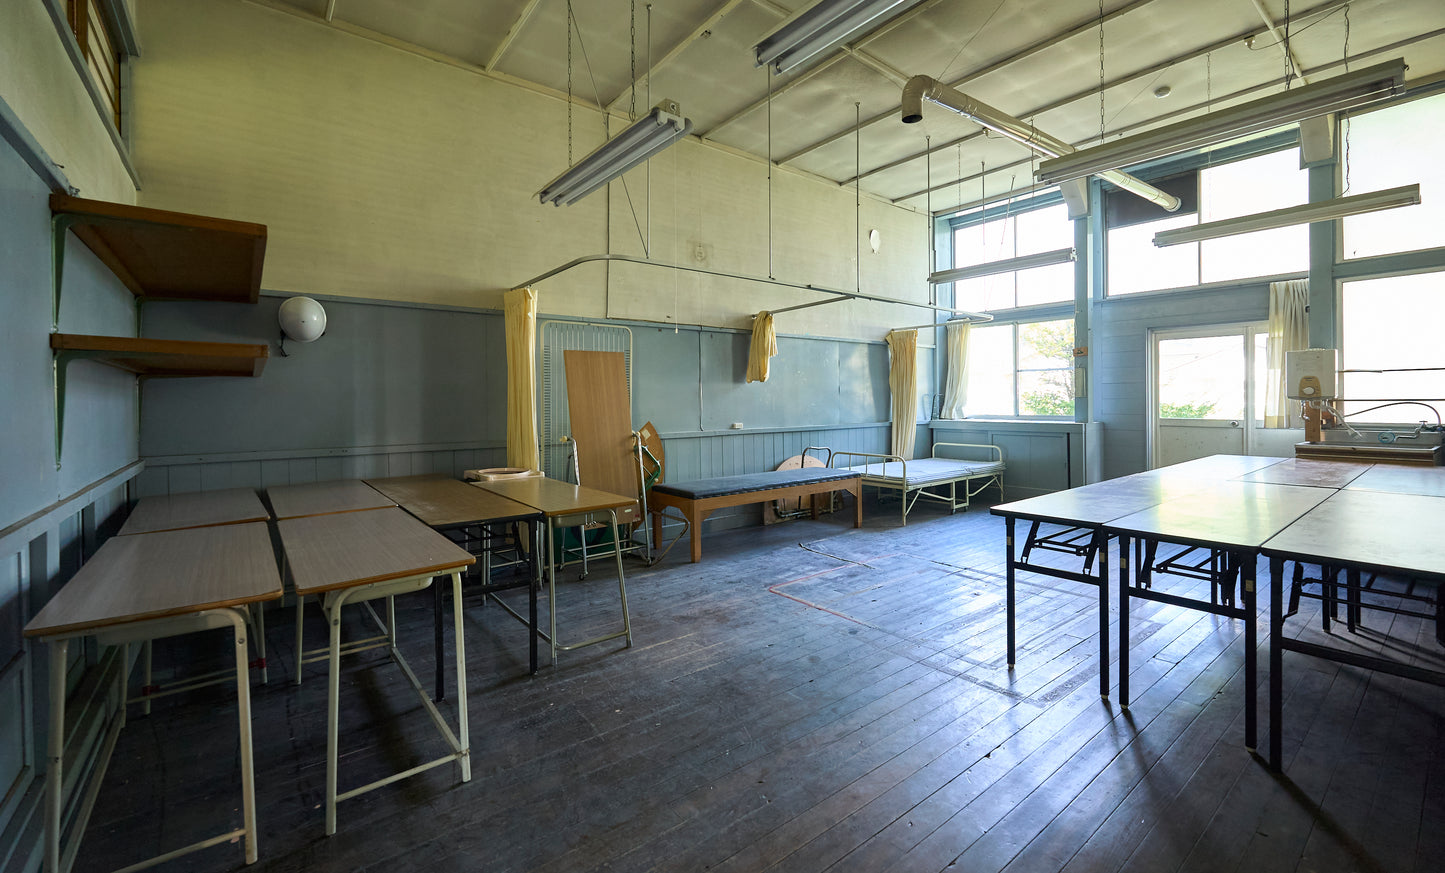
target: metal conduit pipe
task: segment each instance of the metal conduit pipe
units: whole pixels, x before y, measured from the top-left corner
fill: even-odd
[[[1020,120],[925,75],[911,77],[903,89],[901,105],[902,121],[908,125],[922,120],[924,99],[943,106],[1046,157],[1058,157],[1076,151],[1071,145],[1034,128]],[[1104,179],[1122,189],[1152,202],[1170,212],[1177,211],[1181,204],[1179,199],[1129,174],[1114,170],[1099,174]]]

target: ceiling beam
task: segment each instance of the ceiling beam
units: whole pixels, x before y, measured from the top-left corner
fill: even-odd
[[[849,46],[845,46],[831,54],[822,61],[793,76],[759,100],[719,122],[709,129],[698,134],[701,139],[710,141],[717,132],[766,106],[769,101],[816,76],[846,56],[851,56],[878,72],[902,85],[909,78],[870,54],[862,51],[864,45],[885,35],[918,15],[939,4],[942,0],[930,0],[911,9]],[[783,17],[791,15],[789,11],[767,0],[752,0],[758,5]]]
[[[608,105],[609,110],[616,110],[622,102],[639,84],[676,59],[684,50],[709,33],[725,16],[742,3],[750,0],[727,0],[711,14],[686,37],[674,46],[618,94]]]
[[[958,79],[947,83],[949,87],[957,88],[971,81],[1025,59],[1074,37],[1079,36],[1099,26],[1099,17],[1093,17],[1077,24],[1073,27],[1033,44],[1006,58],[964,75]],[[894,109],[871,117],[859,123],[845,128],[819,141],[778,159],[777,164],[783,164],[851,135],[858,130],[895,117],[898,112]],[[1104,15],[1105,23],[1149,4],[1155,0],[1135,0]]]
[[[1215,102],[1243,99],[1283,85],[1282,77],[1262,84],[1245,88],[1230,94],[1217,97],[1213,100],[1178,109],[1170,113],[1118,129],[1113,133],[1127,135],[1202,110],[1206,110]],[[1436,38],[1445,37],[1445,28],[1440,28],[1432,31],[1362,52],[1350,57],[1326,63],[1305,71],[1308,75],[1317,76],[1335,69],[1362,62],[1381,55],[1393,55],[1414,44]],[[889,200],[895,204],[954,186],[960,182],[976,179],[983,174],[974,174],[935,185]],[[1032,162],[1033,156],[1000,166],[986,171],[990,173]],[[1079,144],[1086,145],[1092,138]]]
[[[516,19],[501,42],[483,67],[488,72],[493,72],[504,55],[510,48],[517,37],[533,15],[540,4],[541,0],[530,0]],[[567,26],[571,28],[571,22],[567,22]]]
[[[1130,72],[1105,83],[1105,89],[1117,87],[1139,79],[1150,77],[1179,64],[1196,59],[1267,32],[1267,30],[1254,29],[1246,32],[1239,33],[1143,69]],[[1046,104],[1015,114],[1018,118],[1028,118],[1061,108],[1071,103],[1098,95],[1099,89],[1098,85],[1094,85]],[[924,157],[929,151],[920,151],[868,170],[855,177],[840,180],[839,185],[846,185],[870,176]],[[1331,0],[1321,6],[1301,15],[1309,15],[1324,9],[1347,4],[1350,0]],[[1277,83],[1272,81],[1260,87],[1268,87]],[[895,117],[898,110],[893,110],[888,117]],[[785,157],[777,162],[781,164],[790,159]]]
[[[1268,30],[1280,47],[1287,64],[1294,76],[1300,80],[1303,85],[1308,83],[1297,58],[1269,13],[1264,7],[1261,0],[1252,0],[1253,4]]]

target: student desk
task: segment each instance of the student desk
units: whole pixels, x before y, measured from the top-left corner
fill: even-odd
[[[367,480],[368,484],[391,499],[423,523],[443,533],[457,532],[462,538],[462,546],[473,541],[466,531],[475,528],[481,534],[475,538],[480,545],[482,588],[484,598],[490,597],[508,613],[529,628],[529,669],[534,675],[538,669],[537,646],[538,627],[537,610],[537,591],[541,578],[540,549],[540,525],[536,524],[543,516],[538,510],[500,495],[475,488],[459,480],[430,475]],[[534,544],[530,556],[532,563],[526,584],[529,594],[529,615],[524,617],[494,595],[499,591],[520,587],[520,583],[493,584],[491,580],[492,524],[527,523]],[[436,591],[437,700],[445,697],[445,674],[441,667],[441,593],[439,587]]]
[[[395,507],[395,503],[360,480],[352,479],[269,487],[267,493],[273,514],[277,520]],[[303,643],[304,597],[297,595],[295,606],[295,637],[294,684],[301,685],[303,664],[326,660],[325,649],[307,656]],[[353,643],[349,651],[354,652],[387,644],[388,636],[383,635]],[[437,633],[440,638],[440,617],[437,621]],[[441,662],[441,653],[438,647],[437,660]],[[286,569],[283,562],[283,577]]]
[[[467,486],[503,496],[539,511],[547,520],[545,550],[547,564],[550,629],[548,640],[554,665],[558,651],[568,651],[618,638],[625,638],[627,648],[632,644],[630,622],[627,604],[617,514],[618,509],[636,503],[634,498],[540,477],[530,477],[516,480],[473,482]],[[555,587],[556,567],[553,540],[553,529],[579,526],[590,523],[595,516],[605,513],[611,526],[623,621],[621,630],[580,642],[563,645],[558,643]]]
[[[70,868],[119,732],[125,721],[125,703],[106,742],[76,822],[72,844],[62,852],[61,835],[67,656],[69,639],[91,635],[104,645],[121,645],[227,626],[233,631],[241,765],[243,826],[156,857],[129,869],[147,866],[244,836],[246,863],[256,862],[257,850],[246,638],[247,606],[279,598],[282,588],[266,524],[251,523],[112,537],[25,627],[25,635],[49,642],[50,719],[46,787],[44,864],[49,873]],[[128,654],[124,652],[119,679],[121,698],[124,702]]]
[[[237,488],[212,491],[190,492],[143,498],[138,501],[118,533],[123,536],[166,531],[267,521],[271,516],[252,488]],[[142,651],[143,683],[141,692],[144,714],[150,715],[152,699],[156,696],[201,687],[193,682],[167,692],[152,683],[153,667],[151,643],[146,641]],[[257,653],[257,660],[251,665],[261,671],[262,685],[268,682],[264,617],[264,611],[257,605],[254,612],[255,630],[253,638]]]
[[[216,491],[192,492],[143,498],[139,500],[119,532],[120,536],[199,527],[266,521],[271,517],[253,489],[237,488]]]
[[[317,515],[395,507],[395,502],[360,480],[350,479],[271,487],[266,490],[274,517],[279,520]]]
[[[298,596],[320,596],[329,628],[327,771],[325,826],[327,836],[336,833],[336,803],[454,760],[459,763],[463,782],[470,780],[463,621],[461,601],[461,571],[475,561],[471,555],[397,508],[302,517],[281,521],[276,524]],[[382,624],[368,601],[382,598],[387,600],[387,620],[384,625],[391,657],[417,692],[422,704],[451,750],[449,754],[345,792],[338,792],[341,610],[350,603],[363,603],[374,622]],[[433,576],[452,576],[454,600],[453,616],[458,677],[458,732],[454,734],[397,648],[394,596],[432,586]]]

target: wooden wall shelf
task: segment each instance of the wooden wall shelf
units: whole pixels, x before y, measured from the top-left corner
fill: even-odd
[[[269,356],[269,347],[264,344],[240,344],[64,334],[50,334],[50,344],[58,359],[71,360],[83,359],[92,360],[142,376],[192,376],[254,377],[260,375]]]
[[[56,193],[49,198],[53,217],[55,292],[58,302],[63,270],[65,231],[70,229],[105,264],[138,299],[197,300],[250,303],[258,301],[267,236],[265,225],[80,198]]]

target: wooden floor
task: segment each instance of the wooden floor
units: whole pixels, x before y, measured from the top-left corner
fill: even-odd
[[[579,650],[528,678],[524,630],[494,606],[471,605],[467,615],[473,779],[466,785],[449,766],[340,804],[338,834],[323,837],[326,669],[311,664],[301,689],[286,682],[292,659],[290,609],[270,614],[271,684],[253,693],[261,870],[292,871],[882,871],[1439,871],[1445,867],[1445,696],[1442,689],[1286,654],[1284,774],[1275,775],[1243,747],[1242,623],[1140,601],[1132,603],[1133,707],[1126,712],[1098,694],[1096,589],[1032,575],[1020,579],[1020,652],[1014,672],[1003,663],[1003,523],[981,506],[952,517],[922,505],[900,529],[895,502],[876,506],[870,494],[864,530],[848,528],[842,516],[708,535],[702,564],[686,565],[684,542],[661,567],[627,570],[636,644]],[[240,823],[234,704],[218,689],[180,697],[127,725],[76,868],[105,871],[219,830],[217,816]],[[377,651],[348,659],[342,680],[342,789],[439,754],[441,744],[398,670]],[[583,583],[568,573],[559,613],[567,638],[616,622],[616,585],[602,565]],[[404,649],[424,678],[431,674],[429,592],[398,602]],[[229,652],[220,638],[193,637],[158,647],[157,659],[197,664]],[[240,847],[227,844],[172,863],[170,870],[234,870],[244,867]],[[1434,648],[1433,629],[1399,618],[1389,633]],[[1318,608],[1307,604],[1291,627],[1317,634]],[[319,612],[311,613],[310,642],[324,639]],[[1374,630],[1360,645],[1388,646]]]

